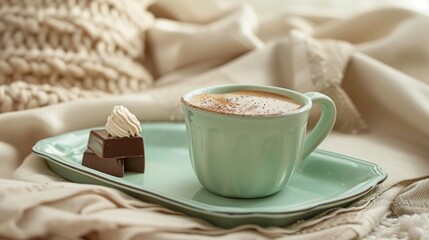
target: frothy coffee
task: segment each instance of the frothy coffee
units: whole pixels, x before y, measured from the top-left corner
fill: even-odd
[[[296,101],[286,96],[268,92],[251,90],[245,90],[243,91],[238,91],[221,94],[215,94],[205,93],[194,96],[189,100],[187,102],[192,106],[205,110],[224,114],[243,115],[250,115],[254,116],[263,115],[278,115],[295,110],[302,106]]]

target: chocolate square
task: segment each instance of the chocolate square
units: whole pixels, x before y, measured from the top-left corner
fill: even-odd
[[[139,156],[135,157],[130,157],[124,158],[124,167],[125,171],[135,172],[144,173],[145,169],[145,160],[144,156]]]
[[[94,152],[87,148],[83,155],[82,165],[105,173],[108,174],[119,177],[123,177],[124,175],[124,159],[122,158],[101,158],[94,153]]]
[[[144,156],[144,149],[143,138],[139,135],[137,136],[120,138],[111,136],[104,128],[99,130],[91,130],[88,142],[88,146],[98,157],[103,158],[118,158],[140,156]]]

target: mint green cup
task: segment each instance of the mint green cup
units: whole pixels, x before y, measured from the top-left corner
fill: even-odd
[[[183,96],[181,100],[186,125],[190,157],[193,169],[200,183],[208,190],[218,195],[236,198],[256,198],[268,196],[279,192],[288,182],[301,163],[323,140],[332,130],[336,117],[336,109],[332,100],[325,95],[315,92],[301,93],[283,88],[267,86],[249,85],[219,85],[195,90]],[[256,90],[274,93],[290,97],[303,105],[299,109],[279,115],[268,115],[258,116],[225,114],[208,111],[192,106],[188,102],[193,96],[205,93],[225,93],[241,90]],[[308,135],[307,132],[307,124],[310,112],[314,104],[320,104],[322,108],[322,114],[316,125]]]

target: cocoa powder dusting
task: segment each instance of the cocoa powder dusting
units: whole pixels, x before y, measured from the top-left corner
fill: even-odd
[[[227,114],[244,115],[277,115],[298,109],[302,106],[296,101],[288,97],[273,93],[258,91],[249,91],[239,91],[221,94],[214,94],[206,93],[194,96],[188,102],[190,105],[209,111]]]

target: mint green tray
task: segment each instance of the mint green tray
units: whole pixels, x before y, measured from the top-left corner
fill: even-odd
[[[185,125],[180,123],[142,123],[142,134],[144,138],[146,155],[146,170],[145,174],[127,172],[123,178],[115,177],[86,167],[81,165],[81,159],[87,143],[90,129],[86,129],[68,133],[41,140],[33,148],[33,152],[46,159],[51,169],[59,175],[73,182],[95,184],[112,187],[123,191],[141,200],[156,203],[189,215],[205,219],[215,225],[228,228],[243,224],[255,224],[263,226],[284,226],[300,219],[304,219],[332,207],[342,206],[366,194],[386,178],[386,174],[375,164],[327,151],[317,150],[310,155],[286,187],[280,192],[270,197],[244,200],[221,197],[210,193],[201,186],[193,172],[189,158],[187,146]]]

